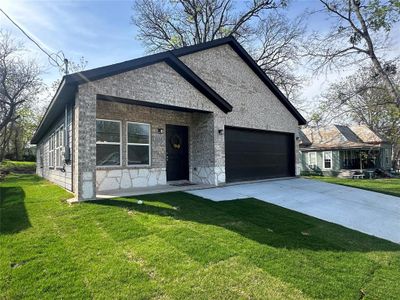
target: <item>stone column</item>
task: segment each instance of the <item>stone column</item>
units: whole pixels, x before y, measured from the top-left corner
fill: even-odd
[[[225,126],[224,128],[225,122],[225,116],[221,116],[220,114],[215,114],[214,121],[214,150],[215,148],[214,157],[214,163],[215,161],[214,170],[214,185],[220,185],[226,183],[225,168]],[[220,133],[221,129],[223,131]]]
[[[94,200],[96,197],[96,94],[94,89],[87,83],[79,86],[75,101],[74,114],[74,135],[73,164],[74,171],[73,174],[73,181],[75,197],[80,201],[89,200]]]

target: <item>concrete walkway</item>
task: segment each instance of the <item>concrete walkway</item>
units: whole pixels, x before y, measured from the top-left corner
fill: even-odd
[[[400,244],[400,197],[391,196],[379,193],[333,184],[306,179],[288,179],[281,180],[233,185],[217,188],[190,191],[189,193],[205,198],[218,201],[248,198],[254,198],[290,209],[359,231],[395,242]]]

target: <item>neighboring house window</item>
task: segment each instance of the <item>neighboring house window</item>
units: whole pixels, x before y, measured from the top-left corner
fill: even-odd
[[[117,121],[97,119],[96,122],[96,162],[97,166],[115,166],[121,164],[121,122]]]
[[[327,169],[331,169],[332,167],[332,151],[327,151],[323,153],[324,159],[324,168]]]
[[[150,124],[129,122],[127,124],[127,165],[150,165],[150,139]]]
[[[49,145],[48,147],[49,149],[49,167],[53,168],[54,166],[54,134],[52,134],[49,138],[49,143],[48,141]]]
[[[63,155],[64,139],[63,126],[61,126],[55,133],[55,159],[56,167],[62,167],[63,163]]]
[[[317,163],[317,161],[316,152],[309,152],[308,154],[309,156],[309,160],[308,158],[309,163],[309,167],[313,168],[316,167]]]

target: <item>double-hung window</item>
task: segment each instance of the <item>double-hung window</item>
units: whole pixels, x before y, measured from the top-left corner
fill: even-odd
[[[324,161],[324,169],[331,169],[332,167],[332,151],[326,151],[323,153]]]
[[[97,166],[117,166],[121,165],[121,122],[119,121],[96,119],[96,162]]]
[[[309,155],[308,159],[309,163],[309,167],[311,168],[315,168],[317,164],[317,161],[316,152],[309,152],[308,155]]]
[[[49,159],[49,167],[52,168],[54,167],[54,145],[55,147],[54,140],[54,134],[52,134],[49,138],[48,142],[49,156],[48,161]]]
[[[127,165],[150,165],[151,158],[150,151],[151,147],[150,146],[151,139],[150,135],[151,129],[149,124],[132,122],[127,122]]]
[[[63,126],[61,126],[55,133],[55,161],[56,167],[62,167],[63,163],[63,155],[64,139]]]

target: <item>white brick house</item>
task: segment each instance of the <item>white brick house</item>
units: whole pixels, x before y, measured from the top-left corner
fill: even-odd
[[[299,125],[305,124],[305,120],[234,38],[230,37],[198,45],[186,47],[108,66],[68,75],[64,77],[32,140],[38,147],[38,174],[72,191],[79,200],[95,199],[96,193],[108,190],[133,190],[139,187],[165,185],[172,181],[181,180],[218,185],[228,182],[294,176],[298,173],[298,144],[296,140]]]

